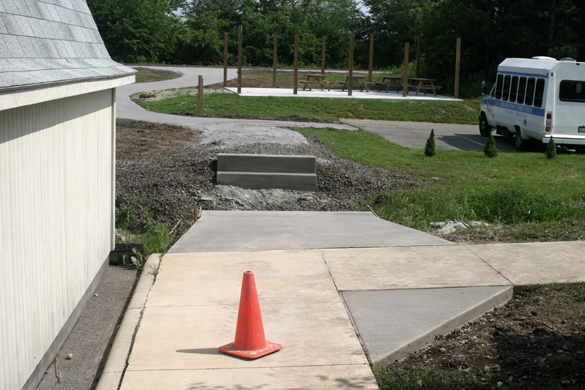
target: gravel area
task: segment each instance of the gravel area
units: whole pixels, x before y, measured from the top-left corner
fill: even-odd
[[[173,145],[140,145],[151,150],[137,156],[133,153],[136,147],[135,134],[143,135],[152,129],[152,124],[134,121],[118,121],[118,152],[116,196],[118,210],[132,205],[136,208],[133,218],[139,218],[149,204],[151,213],[159,222],[173,225],[178,221],[191,221],[195,207],[201,207],[205,210],[273,210],[306,211],[344,211],[367,210],[367,205],[362,203],[362,199],[384,192],[418,188],[421,184],[410,178],[338,158],[317,141],[307,138],[292,130],[280,129],[281,136],[266,138],[262,132],[247,137],[245,143],[234,142],[242,135],[224,132],[222,140],[210,143],[200,134],[180,127],[156,124],[158,137],[151,137],[153,144],[159,139],[173,139]],[[217,185],[215,179],[218,153],[238,153],[284,155],[310,155],[316,157],[317,184],[317,192],[303,192],[277,189],[251,190],[233,186]]]

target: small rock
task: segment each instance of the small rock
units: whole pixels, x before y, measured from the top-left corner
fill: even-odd
[[[66,359],[69,360],[71,360],[73,358],[73,354],[70,353],[66,355]]]
[[[439,352],[444,353],[448,352],[447,351],[446,348],[441,347],[440,349],[439,347]]]

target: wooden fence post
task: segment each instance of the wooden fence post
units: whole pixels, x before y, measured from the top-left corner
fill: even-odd
[[[348,96],[352,96],[353,78],[353,72],[354,50],[354,34],[350,34],[350,47],[349,66],[349,70],[348,85],[347,83],[348,89]]]
[[[238,72],[237,93],[241,95],[242,81],[242,59],[243,55],[242,50],[243,30],[243,26],[239,24],[238,31]]]
[[[326,55],[326,36],[322,36],[322,51],[321,70],[321,74],[323,74],[325,73]]]
[[[199,114],[202,114],[203,112],[203,77],[204,76],[200,75],[198,77],[198,110]]]
[[[226,31],[224,34],[224,69],[223,82],[223,86],[226,87],[227,85],[227,79],[228,59],[228,34]]]
[[[459,97],[459,87],[460,71],[461,49],[461,38],[457,38],[456,59],[455,81],[454,93],[454,97],[457,98]]]
[[[277,69],[277,34],[274,34],[274,38],[273,55],[273,74],[272,87],[274,88],[276,87]]]
[[[374,47],[374,33],[370,33],[370,41],[369,60],[369,61],[368,82],[372,82],[373,65]]]
[[[295,96],[298,92],[298,46],[299,44],[298,35],[295,34],[294,39],[294,73],[293,84],[294,82],[293,93]]]
[[[420,67],[421,47],[421,35],[419,34],[417,38],[416,60],[416,77],[418,78],[420,74]]]
[[[403,97],[406,97],[408,93],[408,77],[409,47],[409,42],[405,43],[404,63],[403,84]]]

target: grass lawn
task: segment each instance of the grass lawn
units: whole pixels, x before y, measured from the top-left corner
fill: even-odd
[[[210,93],[204,95],[203,112],[201,116],[214,117],[281,119],[289,119],[293,117],[300,119],[336,122],[343,118],[381,120],[412,121],[420,121],[440,123],[475,124],[478,122],[479,110],[479,100],[466,100],[461,102],[427,101],[393,101],[361,99],[294,98],[254,97],[242,97],[229,93]],[[176,90],[176,95],[167,99],[151,101],[146,100],[141,103],[143,107],[152,111],[171,114],[199,116],[198,111],[197,93],[194,88]]]
[[[552,225],[568,220],[585,220],[585,156],[575,154],[562,154],[550,160],[541,153],[501,153],[495,158],[487,158],[483,152],[445,151],[439,149],[434,157],[426,157],[423,150],[414,150],[393,144],[378,136],[363,131],[349,132],[334,130],[304,129],[294,129],[307,136],[314,136],[338,156],[364,164],[415,177],[427,184],[419,190],[400,193],[384,194],[368,201],[380,217],[424,231],[428,230],[430,222],[456,220],[465,222],[475,220],[496,224],[523,225],[523,229],[516,231],[517,241],[536,240]]]

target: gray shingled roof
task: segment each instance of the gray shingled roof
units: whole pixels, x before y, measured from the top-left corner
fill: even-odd
[[[0,89],[39,84],[64,82],[97,78],[110,78],[133,74],[135,70],[112,61],[107,51],[85,0],[0,0]]]

